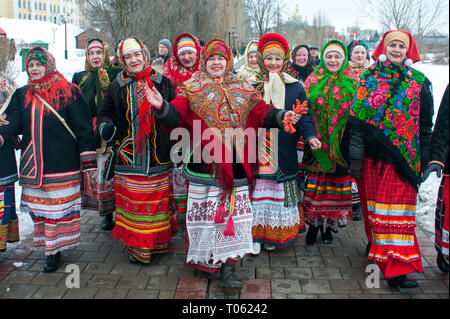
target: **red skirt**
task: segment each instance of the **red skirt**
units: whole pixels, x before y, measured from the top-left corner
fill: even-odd
[[[376,260],[383,274],[385,279],[394,277],[414,272],[423,272],[420,252],[415,233],[416,221],[415,217],[417,193],[411,185],[401,180],[396,171],[394,165],[366,158],[364,164],[361,180],[358,184],[362,207],[365,216],[366,230],[369,239],[372,243],[368,258]]]

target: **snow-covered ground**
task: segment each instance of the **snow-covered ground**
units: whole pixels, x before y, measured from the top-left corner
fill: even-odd
[[[49,43],[49,51],[55,56],[57,69],[70,81],[74,73],[84,69],[84,50],[75,49],[75,36],[82,32],[82,30],[72,25],[67,25],[68,53],[68,59],[64,60],[64,25],[59,26],[49,22],[19,20],[0,18],[0,25],[7,33],[9,38],[14,38],[17,44],[24,42],[28,43],[40,40]],[[433,173],[424,184],[420,187],[418,196],[417,209],[417,220],[420,227],[430,236],[434,234],[434,215],[435,207],[440,181]],[[435,117],[442,97],[448,83],[449,75],[449,66],[438,65],[434,65],[426,63],[418,63],[413,66],[423,72],[430,80],[433,84],[435,113]],[[22,239],[32,233],[33,229],[33,224],[29,215],[19,211],[19,222],[20,234]],[[22,86],[27,83],[28,78],[25,72],[20,72],[16,79],[17,85]],[[19,208],[20,204],[21,187],[16,182],[16,202]],[[18,54],[16,57],[16,68],[21,71],[21,58]],[[8,248],[13,248],[15,244],[9,244]],[[16,153],[16,157],[19,158],[19,153]]]

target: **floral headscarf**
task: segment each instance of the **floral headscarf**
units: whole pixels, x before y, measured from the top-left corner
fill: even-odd
[[[338,40],[330,40],[322,47],[321,54],[321,62],[304,83],[304,87],[308,98],[309,106],[311,113],[315,119],[317,136],[322,144],[322,148],[313,152],[316,162],[314,163],[304,163],[307,168],[314,171],[320,171],[326,173],[332,170],[335,162],[345,167],[347,165],[341,154],[340,145],[347,122],[348,115],[358,83],[358,78],[349,66],[347,50],[344,44]],[[324,53],[329,45],[337,45],[342,47],[345,53],[345,57],[341,68],[336,73],[332,73],[326,68]]]

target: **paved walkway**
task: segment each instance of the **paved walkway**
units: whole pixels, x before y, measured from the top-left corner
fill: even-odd
[[[380,288],[367,288],[365,284],[367,274],[365,270],[370,263],[365,255],[365,238],[362,221],[351,222],[335,236],[333,243],[328,245],[322,242],[319,234],[318,243],[314,246],[306,246],[305,241],[305,233],[301,235],[295,246],[271,252],[264,251],[257,257],[247,256],[238,263],[237,275],[243,279],[244,287],[241,291],[232,289],[228,291],[218,287],[218,275],[209,275],[185,265],[185,247],[184,232],[178,234],[171,240],[169,253],[162,255],[155,255],[150,265],[130,265],[127,260],[127,250],[122,243],[112,238],[110,232],[104,231],[99,226],[101,219],[95,212],[83,210],[81,220],[82,226],[81,245],[75,249],[63,252],[62,256],[63,262],[59,270],[49,274],[41,273],[44,263],[43,250],[32,251],[32,238],[26,239],[14,249],[0,254],[0,298],[26,298],[41,299],[45,298],[68,299],[74,298],[93,299],[157,298],[166,299],[221,299],[225,298],[236,299],[323,299],[389,299],[394,298],[449,299],[449,282],[448,275],[443,275],[435,265],[436,253],[433,243],[422,230],[416,229],[423,258],[425,273],[409,276],[418,280],[420,287],[412,290],[398,291],[387,286],[384,280],[380,280]],[[66,282],[71,272],[66,272],[66,267],[71,264],[78,265],[80,270],[80,288],[66,288]],[[22,264],[16,262],[22,260]]]

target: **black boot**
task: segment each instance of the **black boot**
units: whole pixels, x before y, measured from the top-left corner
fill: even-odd
[[[390,279],[387,279],[387,282],[390,287],[397,288],[405,288],[403,289],[417,288],[418,286],[418,284],[416,280],[410,280],[406,275],[402,275],[400,276],[394,277]]]
[[[438,251],[437,262],[438,268],[444,273],[449,273],[449,264],[446,260],[444,256],[441,252]]]
[[[352,218],[354,221],[358,221],[362,219],[362,214],[361,205],[359,204],[354,206],[356,207],[353,210],[353,214]]]
[[[371,244],[372,246],[371,242],[368,242],[366,246],[366,251],[365,251],[367,256],[368,256],[371,248]]]
[[[320,227],[316,227],[312,225],[310,225],[307,232],[305,240],[308,245],[313,245],[316,243],[317,237],[318,232]]]
[[[325,244],[331,244],[333,241],[332,233],[330,228],[327,228],[326,232],[324,234],[322,228],[321,230],[321,237]]]
[[[142,263],[137,259],[130,253],[129,254],[129,263],[132,264],[137,264]]]
[[[236,277],[234,271],[235,273],[235,265],[233,265],[229,263],[223,263],[221,267],[220,274],[220,279],[218,285],[219,287],[224,288],[232,288],[241,289],[243,286],[242,282],[238,279]]]
[[[43,271],[44,273],[48,273],[56,271],[59,267],[60,263],[60,258],[61,254],[59,251],[57,254],[53,255],[46,256],[46,262]]]
[[[114,227],[115,226],[113,220],[113,215],[112,213],[104,216],[103,215],[103,219],[101,224],[101,228],[104,230],[112,230]]]

